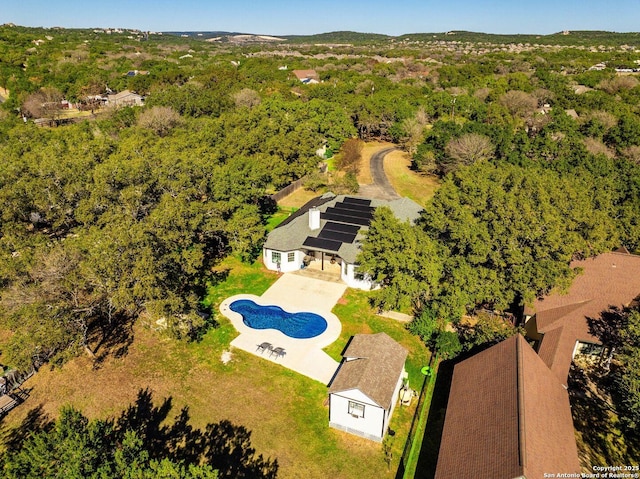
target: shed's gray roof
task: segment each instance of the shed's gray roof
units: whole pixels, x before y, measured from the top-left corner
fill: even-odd
[[[342,201],[348,196],[328,193],[320,197],[314,198],[276,228],[269,234],[264,245],[265,248],[278,251],[292,251],[302,249],[310,249],[334,254],[336,252],[317,248],[309,248],[302,245],[307,237],[316,237],[328,221],[321,220],[320,228],[316,230],[309,229],[309,210],[314,206],[322,212]],[[423,208],[418,204],[407,198],[402,198],[390,201],[371,199],[371,207],[388,206],[396,217],[403,221],[414,222],[418,219]],[[353,243],[342,243],[338,252],[339,256],[348,263],[354,264],[360,249],[360,244],[368,227],[363,227]]]
[[[376,334],[356,334],[343,355],[345,359],[330,386],[329,393],[337,393],[354,389],[358,389],[382,408],[389,409],[392,403],[395,389],[403,370],[408,351],[385,333]]]

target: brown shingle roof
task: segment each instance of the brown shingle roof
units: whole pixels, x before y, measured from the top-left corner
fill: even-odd
[[[581,261],[572,262],[572,268],[582,268],[582,273],[575,278],[567,294],[554,294],[535,302],[537,332],[544,334],[539,347],[539,354],[561,381],[566,384],[576,341],[599,343],[598,338],[592,335],[589,329],[587,318],[597,318],[612,306],[628,306],[640,293],[640,256],[619,252],[612,252]]]
[[[299,80],[310,79],[319,80],[319,77],[316,71],[312,69],[309,69],[305,70],[293,70],[292,72],[296,77]]]
[[[355,335],[344,353],[344,360],[341,365],[329,388],[329,393],[336,393],[354,389],[358,389],[382,408],[388,409],[392,403],[396,385],[403,370],[408,351],[385,333]]]
[[[555,471],[570,473],[580,471],[568,396],[567,392],[522,336],[516,335],[462,362],[455,366],[436,471],[435,479],[471,478],[478,479],[512,479],[518,477],[536,478],[543,477],[544,472]]]

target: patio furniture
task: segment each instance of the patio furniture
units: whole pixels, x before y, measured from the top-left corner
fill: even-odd
[[[258,345],[256,351],[259,351],[261,354],[265,352],[263,351],[273,351],[273,346],[271,343],[267,342],[264,342]]]
[[[273,349],[272,349],[269,357],[272,357],[273,355],[277,356],[275,357],[276,361],[279,357],[283,357],[286,355],[286,351],[281,347],[277,347]]]

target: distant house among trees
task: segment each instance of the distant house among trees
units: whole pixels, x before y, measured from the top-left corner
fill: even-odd
[[[125,76],[130,77],[132,77],[140,75],[149,75],[149,71],[130,70],[126,74],[125,72]]]
[[[107,97],[107,102],[109,106],[114,106],[118,107],[123,106],[142,106],[144,103],[144,98],[140,95],[136,93],[127,90],[121,92],[116,94],[109,94]]]
[[[399,397],[399,392],[406,377],[404,366],[408,352],[385,333],[359,334],[354,336],[345,351],[343,361],[329,388],[329,423],[331,427],[375,441],[381,442],[387,432],[390,420]]]
[[[303,83],[307,84],[314,83],[319,83],[319,76],[316,71],[312,69],[306,70],[294,70],[292,71],[296,78]]]

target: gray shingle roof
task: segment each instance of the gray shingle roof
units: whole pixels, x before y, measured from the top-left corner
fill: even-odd
[[[325,225],[327,220],[321,220],[320,228],[314,231],[309,228],[309,209],[316,207],[322,212],[344,200],[345,195],[335,195],[328,193],[320,197],[313,199],[282,223],[269,234],[264,245],[265,248],[278,251],[292,251],[308,248],[302,245],[308,236],[316,237]],[[388,206],[399,220],[414,222],[418,219],[423,208],[418,204],[406,197],[391,201],[371,199],[371,207]],[[368,228],[363,227],[353,243],[342,243],[338,255],[348,263],[354,264],[360,249],[360,242],[365,236],[361,233]],[[309,248],[318,251],[324,251],[320,248]],[[324,250],[332,255],[332,251]]]
[[[394,399],[394,391],[404,367],[405,362],[408,354],[407,350],[392,339],[385,332],[375,334],[356,334],[343,355],[345,359],[341,365],[329,388],[329,393],[337,393],[354,389],[358,389],[382,408],[389,409]]]

